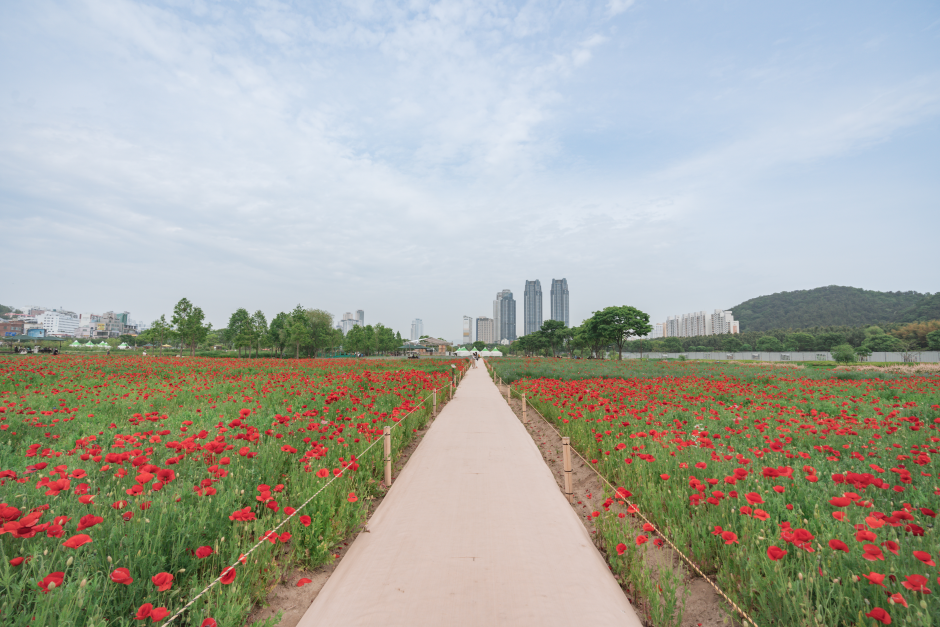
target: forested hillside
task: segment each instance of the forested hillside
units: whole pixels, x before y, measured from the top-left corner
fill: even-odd
[[[940,318],[940,293],[932,295],[910,291],[904,292],[882,292],[842,286],[828,286],[813,289],[778,293],[751,299],[731,308],[743,331],[765,331],[773,329],[792,329],[829,326],[858,326],[884,323],[921,321]]]

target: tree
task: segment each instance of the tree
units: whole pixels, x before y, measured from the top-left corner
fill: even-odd
[[[171,325],[165,320],[165,315],[161,315],[159,319],[155,320],[151,325],[149,331],[153,340],[161,347],[161,354],[163,351],[163,346],[170,337],[173,332]]]
[[[270,338],[269,331],[265,315],[261,310],[257,310],[251,317],[251,323],[256,351],[256,356],[258,358],[260,349],[262,345],[268,345]]]
[[[831,348],[831,353],[834,360],[840,363],[848,363],[856,361],[856,353],[854,348],[848,344],[842,344]]]
[[[793,350],[802,351],[810,351],[814,350],[816,343],[816,339],[808,333],[802,332],[790,334],[787,339],[788,344],[794,346]]]
[[[192,357],[195,352],[196,347],[206,336],[211,328],[211,324],[203,324],[204,314],[201,308],[194,306],[187,298],[182,298],[174,308],[174,312],[171,321],[183,345],[190,347]]]
[[[662,348],[663,352],[673,353],[677,353],[682,352],[682,347],[681,340],[677,337],[668,337],[663,339],[662,344]]]
[[[756,344],[757,350],[763,352],[780,352],[783,348],[782,343],[776,337],[770,336],[764,336],[759,339]]]
[[[931,332],[926,335],[927,345],[928,349],[935,351],[940,351],[940,330],[936,330]]]
[[[485,342],[478,340],[472,344],[472,347],[478,352],[482,351],[486,346]]]
[[[547,320],[542,325],[540,330],[543,335],[546,342],[551,349],[553,357],[557,356],[557,347],[563,344],[565,334],[569,332],[563,321],[555,320]]]
[[[233,343],[238,352],[240,358],[242,347],[249,347],[253,344],[254,338],[254,331],[252,323],[251,317],[246,308],[239,308],[230,317],[227,329],[227,336],[229,341]]]
[[[376,348],[377,352],[386,354],[394,350],[399,346],[395,332],[390,328],[385,326],[379,322],[374,328]]]
[[[647,353],[651,351],[652,347],[651,341],[647,339],[638,339],[631,342],[630,346],[632,347],[633,351],[639,353],[642,359],[643,353]]]
[[[606,340],[606,344],[615,344],[618,349],[618,358],[622,359],[623,344],[631,337],[647,335],[652,331],[652,327],[649,323],[649,315],[631,306],[612,306],[593,313],[592,320],[596,320],[595,332]]]
[[[906,346],[902,340],[891,335],[887,335],[882,332],[881,334],[870,334],[868,338],[863,342],[863,346],[874,352],[895,352],[905,350]]]
[[[309,341],[313,352],[313,356],[316,357],[320,351],[324,350],[330,343],[333,326],[333,315],[325,310],[317,309],[307,309],[306,315],[310,332],[310,337]]]
[[[580,326],[576,327],[568,328],[562,337],[562,343],[563,349],[571,356],[573,356],[575,351],[583,349],[584,345],[581,336],[582,330]]]
[[[304,309],[298,304],[291,313],[285,329],[280,332],[284,335],[284,344],[295,344],[295,359],[299,359],[300,345],[310,342],[310,331],[309,322]]]
[[[821,333],[816,336],[815,350],[828,351],[832,350],[833,347],[847,343],[846,338],[843,334],[834,332],[827,332],[825,333]]]
[[[727,337],[723,338],[722,345],[723,350],[732,353],[736,352],[740,352],[743,348],[743,342],[739,338],[734,335],[728,335]]]
[[[284,312],[280,312],[272,320],[269,326],[269,334],[274,347],[278,349],[279,357],[283,355],[283,351],[287,344],[287,329],[290,323],[290,316]]]

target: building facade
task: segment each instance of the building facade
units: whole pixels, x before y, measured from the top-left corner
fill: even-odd
[[[715,309],[710,315],[703,311],[668,317],[663,326],[663,337],[691,337],[724,334],[736,334],[740,332],[739,322],[734,320],[731,311]]]
[[[463,316],[462,337],[461,345],[473,344],[473,318],[469,316]]]
[[[357,310],[356,313],[355,319],[357,320],[357,324],[360,326],[365,326],[364,315],[364,310]]]
[[[550,295],[550,311],[552,320],[562,321],[566,327],[570,327],[569,308],[569,294],[567,280],[564,278],[559,280],[552,279]]]
[[[355,326],[362,324],[359,317],[357,317],[363,310],[359,310],[354,317],[353,312],[345,312],[342,318],[337,325],[337,326],[342,332],[345,335]]]
[[[47,336],[72,337],[78,335],[79,325],[79,315],[72,312],[53,310],[45,310],[43,313],[36,316],[36,321],[41,327],[45,329]]]
[[[524,299],[524,335],[528,335],[541,329],[543,319],[542,314],[542,292],[539,280],[530,281],[528,279],[525,284]]]
[[[420,339],[423,334],[424,336],[423,320],[417,318],[412,321],[411,326],[410,340],[416,340]]]
[[[24,323],[22,319],[16,320],[6,320],[0,321],[0,337],[19,335],[24,334]]]
[[[497,293],[496,300],[494,300],[494,324],[497,337],[497,341],[501,342],[506,339],[509,343],[516,340],[516,302],[511,291],[507,288]]]
[[[497,342],[495,328],[495,322],[492,318],[484,317],[478,317],[476,321],[476,337],[477,341],[482,341],[487,344],[493,344]]]

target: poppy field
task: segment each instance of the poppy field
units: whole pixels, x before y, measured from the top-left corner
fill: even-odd
[[[726,592],[759,625],[937,625],[940,621],[940,545],[935,522],[940,503],[940,377],[892,375],[694,362],[654,363],[620,363],[539,359],[511,359],[491,362],[496,373],[571,440],[573,445],[632,505],[617,512],[594,513],[612,569],[653,596],[664,624],[671,624],[680,583],[669,576],[651,578],[637,554],[662,547],[664,534]],[[640,512],[650,520],[639,534],[620,524],[619,518]],[[620,499],[611,491],[605,511]]]
[[[220,575],[222,581],[174,621],[180,625],[238,625],[290,567],[313,568],[333,560],[334,547],[364,522],[369,502],[382,492],[381,444],[364,453],[392,425],[394,456],[429,419],[431,402],[421,400],[450,385],[451,361],[260,360],[120,357],[116,358],[29,357],[0,359],[0,623],[6,626],[79,625],[96,626],[161,624]],[[268,541],[245,558],[250,547],[262,539]],[[293,516],[276,534],[272,529],[288,516]],[[300,504],[322,489],[301,511]]]

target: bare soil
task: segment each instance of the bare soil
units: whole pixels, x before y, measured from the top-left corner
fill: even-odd
[[[682,559],[670,547],[657,548],[651,543],[645,545],[644,560],[655,573],[669,568],[682,575],[685,587],[679,591],[683,596],[687,595],[681,627],[714,627],[739,626],[743,624],[739,617],[731,615],[732,610],[707,581],[689,569]],[[597,534],[591,513],[602,509],[605,484],[595,471],[572,451],[572,486],[574,501],[571,505],[593,538],[598,549],[606,556],[606,548]],[[554,428],[530,407],[527,412],[528,423],[526,427],[539,448],[546,463],[553,473],[560,490],[564,490],[564,472],[561,437]],[[650,625],[644,599],[638,598],[629,583],[621,580],[617,575],[620,585],[637,610],[637,614],[645,624]],[[642,530],[642,521],[628,516],[622,520],[624,527],[623,542],[630,543]],[[522,400],[513,397],[509,404],[518,418],[522,421]],[[505,399],[506,386],[502,385],[499,389]],[[610,509],[616,513],[618,505],[614,504]]]

